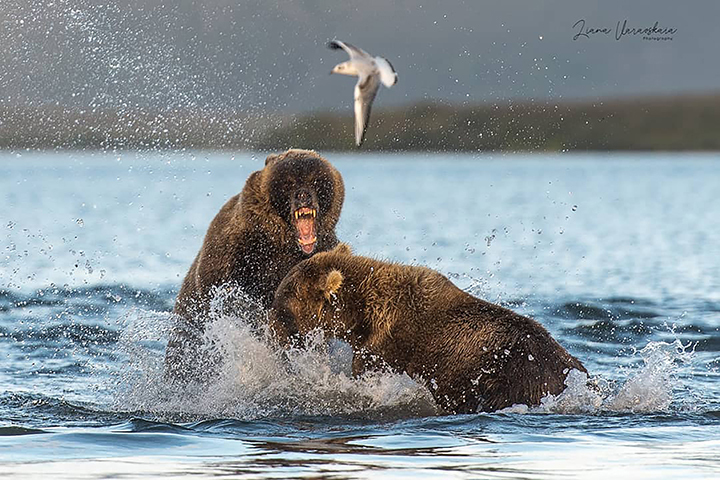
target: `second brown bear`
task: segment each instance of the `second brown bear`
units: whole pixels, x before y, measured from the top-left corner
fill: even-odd
[[[476,298],[458,288],[444,276],[428,268],[395,264],[352,255],[347,245],[341,244],[333,250],[316,255],[294,266],[278,287],[270,315],[270,327],[283,344],[316,328],[349,342],[354,352],[353,371],[356,375],[374,366],[378,359],[398,371],[422,380],[441,407],[451,413],[469,413],[479,411],[493,411],[517,404],[538,405],[545,394],[558,394],[565,388],[564,381],[571,368],[586,372],[581,362],[571,355],[537,322],[500,306]]]

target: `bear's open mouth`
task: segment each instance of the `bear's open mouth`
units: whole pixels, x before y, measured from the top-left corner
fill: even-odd
[[[309,254],[313,253],[317,241],[315,225],[315,219],[317,216],[317,211],[315,208],[305,207],[301,207],[294,211],[295,224],[298,234],[298,243],[301,249],[305,254]]]

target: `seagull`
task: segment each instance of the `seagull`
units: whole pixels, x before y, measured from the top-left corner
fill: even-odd
[[[335,66],[331,72],[345,75],[358,76],[358,81],[354,90],[355,134],[356,145],[360,147],[364,140],[367,128],[372,104],[375,98],[381,81],[388,89],[397,83],[397,74],[388,60],[382,57],[373,57],[365,51],[350,44],[336,40],[328,43],[329,48],[335,50],[342,49],[349,55],[350,59]]]

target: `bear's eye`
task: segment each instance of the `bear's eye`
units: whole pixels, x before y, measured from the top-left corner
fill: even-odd
[[[318,200],[323,210],[326,211],[330,206],[332,200],[333,192],[333,187],[332,183],[325,176],[319,177],[321,178],[316,178],[313,182],[313,186],[318,196]]]
[[[289,194],[295,189],[295,181],[292,177],[286,176],[279,176],[279,175],[271,180],[270,187],[270,200],[272,205],[278,214],[283,215],[289,211],[290,207]]]

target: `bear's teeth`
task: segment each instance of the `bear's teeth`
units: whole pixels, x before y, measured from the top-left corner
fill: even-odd
[[[301,217],[307,215],[309,215],[316,219],[317,215],[317,210],[313,208],[303,207],[295,211],[294,214],[295,219],[297,220]]]
[[[312,237],[312,239],[308,240],[298,239],[298,243],[301,245],[311,245],[315,243],[317,241],[317,237]]]

